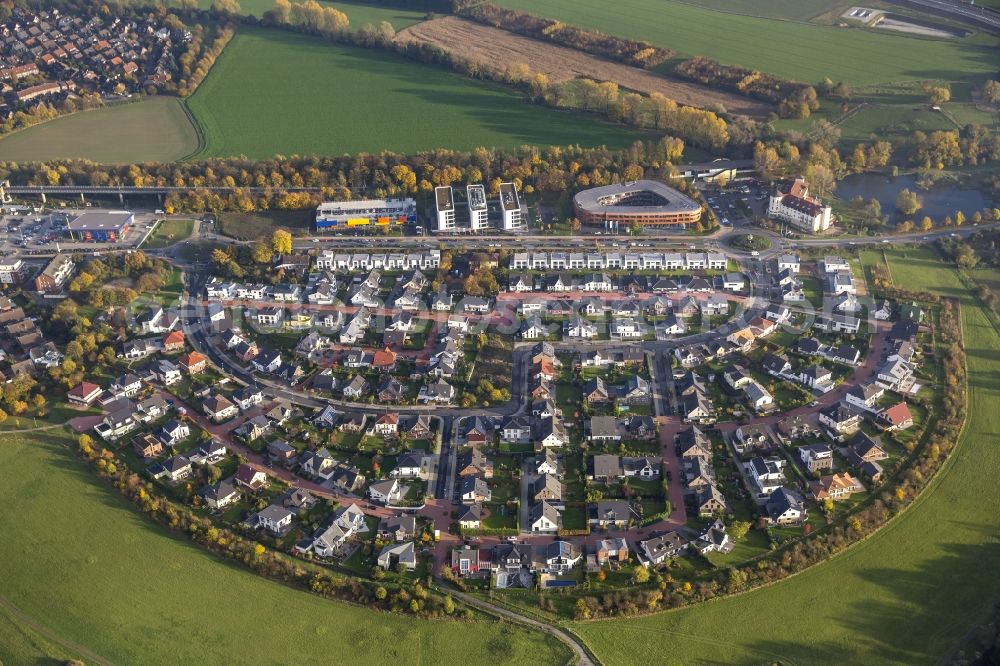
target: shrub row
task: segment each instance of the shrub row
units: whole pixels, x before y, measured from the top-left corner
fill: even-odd
[[[662,63],[675,55],[673,51],[644,42],[610,35],[511,9],[499,7],[489,2],[467,4],[456,11],[462,17],[511,32],[554,43],[641,68],[651,68]]]

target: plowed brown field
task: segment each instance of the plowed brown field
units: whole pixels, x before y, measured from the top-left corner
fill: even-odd
[[[592,56],[577,50],[548,43],[456,17],[445,17],[416,24],[398,33],[396,40],[430,43],[450,52],[498,70],[503,70],[513,64],[525,64],[534,72],[544,73],[555,83],[583,76],[598,81],[613,81],[623,88],[647,94],[657,92],[684,105],[705,108],[720,104],[729,112],[759,118],[764,117],[773,109],[765,103],[691,82],[670,78],[637,68]]]

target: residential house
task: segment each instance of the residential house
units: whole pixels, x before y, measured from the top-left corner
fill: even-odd
[[[533,436],[536,449],[548,447],[560,447],[565,446],[568,442],[568,437],[564,427],[560,421],[554,416],[539,418],[533,425]]]
[[[375,352],[371,364],[372,368],[381,372],[392,372],[396,368],[398,357],[397,353],[386,347]]]
[[[623,436],[623,428],[621,428],[619,420],[613,416],[595,416],[588,420],[586,429],[588,441],[620,441]]]
[[[500,427],[500,437],[502,442],[515,443],[526,443],[531,441],[532,430],[530,417],[523,415],[515,415],[506,417]]]
[[[818,473],[825,470],[831,470],[833,467],[833,451],[827,444],[812,444],[798,448],[798,452],[800,459],[805,467],[812,473]]]
[[[615,398],[618,405],[650,405],[652,398],[652,393],[649,381],[638,375],[633,375],[627,379],[624,385],[615,388]]]
[[[884,409],[878,413],[875,419],[876,425],[887,431],[894,431],[903,430],[913,425],[913,417],[906,401],[902,401]]]
[[[368,390],[368,384],[362,375],[356,375],[343,387],[342,392],[344,399],[349,400],[358,400],[364,397]]]
[[[142,386],[142,382],[139,377],[131,373],[122,374],[112,382],[108,389],[111,394],[118,398],[127,397],[125,398],[133,397],[139,392]]]
[[[633,477],[645,480],[658,478],[661,472],[662,460],[658,457],[648,456],[630,457],[626,456],[621,459],[622,475],[627,478]]]
[[[192,464],[190,460],[184,456],[174,456],[160,463],[155,464],[149,468],[151,475],[156,479],[165,479],[167,482],[176,484],[186,479],[191,475],[192,469]]]
[[[569,339],[595,339],[598,335],[598,329],[597,325],[581,317],[576,317],[571,320],[564,323],[563,328],[563,337]]]
[[[377,556],[376,561],[377,565],[383,569],[388,570],[396,568],[401,566],[411,571],[416,568],[417,560],[415,547],[413,542],[403,542],[405,543],[391,544],[384,546]]]
[[[390,476],[394,478],[420,478],[426,474],[427,456],[423,451],[410,451],[400,455],[397,459],[395,467],[390,472]]]
[[[457,520],[461,529],[481,529],[482,504],[469,504],[459,507]]]
[[[398,436],[399,414],[394,412],[387,412],[377,416],[369,432],[370,434],[386,438],[394,438]]]
[[[590,480],[597,482],[606,482],[616,480],[622,476],[621,463],[620,457],[616,455],[606,454],[599,454],[591,457],[590,462],[589,476]]]
[[[277,505],[270,505],[262,510],[254,514],[244,523],[252,529],[259,529],[263,528],[273,535],[278,536],[283,536],[290,530],[294,517],[294,513],[283,506]]]
[[[522,322],[520,329],[520,335],[523,340],[539,340],[548,337],[549,333],[548,329],[539,316],[534,315]]]
[[[405,493],[405,488],[399,483],[398,479],[392,479],[373,483],[369,487],[369,496],[372,500],[386,505],[390,505],[401,500]]]
[[[765,506],[765,510],[769,523],[777,525],[788,525],[801,524],[806,519],[806,509],[803,499],[797,492],[782,487],[771,493]]]
[[[872,412],[877,411],[877,406],[878,402],[884,394],[885,390],[883,387],[875,383],[866,383],[852,386],[845,395],[846,403],[851,406],[865,411]]]
[[[190,428],[187,422],[176,420],[178,419],[169,419],[160,429],[158,435],[160,440],[168,447],[174,447],[191,435]]]
[[[157,457],[165,451],[164,443],[149,433],[145,433],[135,436],[131,441],[132,447],[136,454],[148,460]]]
[[[640,563],[644,566],[657,566],[684,553],[690,542],[674,530],[666,532],[659,532],[652,534],[649,538],[639,541]]]
[[[416,520],[415,516],[401,514],[396,516],[382,518],[379,523],[376,534],[378,538],[384,541],[390,540],[395,542],[399,542],[414,539],[417,535]]]
[[[805,387],[822,392],[827,392],[834,387],[832,373],[829,369],[817,364],[813,364],[799,371],[799,380]]]
[[[601,500],[589,506],[589,521],[592,526],[603,528],[613,527],[618,528],[626,528],[633,517],[633,512],[628,501],[624,500]]]
[[[728,512],[728,505],[725,498],[715,485],[710,484],[702,488],[696,492],[694,503],[699,517],[707,517],[719,515]]]
[[[267,444],[266,450],[269,457],[272,461],[287,465],[291,464],[295,459],[297,455],[296,449],[283,439],[277,439]]]
[[[873,462],[887,459],[888,455],[882,446],[875,440],[870,437],[863,431],[859,431],[849,440],[847,446],[846,457],[849,463],[855,466],[859,466],[865,462]]]
[[[558,459],[553,449],[546,448],[543,452],[535,461],[533,467],[534,474],[547,474],[561,477],[564,472],[562,465]]]
[[[251,491],[257,491],[267,485],[267,477],[266,473],[247,464],[240,464],[233,478],[235,484]]]
[[[595,377],[585,382],[582,389],[583,401],[587,404],[601,404],[611,402],[611,392],[601,377]]]
[[[594,553],[597,564],[602,566],[610,562],[617,562],[619,563],[627,561],[629,557],[629,548],[625,539],[619,537],[603,539],[594,546]]]
[[[561,540],[556,540],[544,546],[544,569],[549,573],[559,574],[570,570],[576,566],[581,562],[583,555],[580,547],[573,543]]]
[[[711,447],[711,440],[699,429],[693,425],[688,428],[680,432],[677,436],[677,448],[682,459],[697,458],[711,458],[712,454]]]
[[[744,468],[757,493],[762,496],[768,496],[774,492],[786,482],[784,471],[785,462],[783,458],[755,456],[750,462],[744,464]]]
[[[859,412],[850,408],[842,402],[831,405],[820,410],[818,418],[820,424],[825,426],[838,434],[847,434],[855,432],[860,425],[861,418]]]
[[[214,395],[205,399],[202,404],[203,409],[208,417],[218,424],[234,417],[239,413],[237,408],[227,397],[220,395]]]
[[[560,512],[556,506],[547,501],[541,501],[531,506],[529,510],[528,521],[529,519],[529,531],[533,533],[548,533],[557,532],[560,528],[562,524],[562,517]]]
[[[252,442],[266,435],[271,431],[272,423],[266,415],[258,415],[241,424],[232,431],[234,436],[246,442]]]
[[[324,479],[328,479],[337,462],[332,456],[328,449],[324,447],[314,451],[306,451],[301,454],[298,461],[299,467],[303,474],[309,477]]]
[[[355,493],[360,491],[366,481],[366,477],[361,472],[359,468],[346,462],[339,462],[328,472],[329,480],[333,487],[341,491],[348,493]]]
[[[493,463],[479,449],[471,448],[458,456],[456,470],[459,477],[474,476],[480,477],[484,479],[489,479],[493,477]]]
[[[67,391],[67,401],[72,404],[84,407],[88,407],[94,403],[103,391],[99,385],[87,381],[83,381]]]
[[[898,358],[897,359],[888,361],[877,370],[876,378],[879,383],[890,389],[903,391],[911,382],[913,375],[913,370],[912,365]]]
[[[772,435],[768,425],[761,423],[744,423],[739,425],[733,435],[733,443],[738,453],[742,455],[755,451],[771,451],[775,449],[778,443]]]
[[[276,350],[263,349],[252,359],[251,364],[256,372],[268,374],[276,371],[282,366],[282,357],[280,352]]]
[[[561,481],[556,476],[549,474],[543,474],[535,479],[529,489],[529,498],[531,501],[538,502],[546,501],[556,503],[561,503],[563,496],[563,487]]]
[[[247,386],[236,390],[232,396],[232,401],[244,412],[263,403],[264,397],[263,391],[255,386]]]
[[[823,476],[818,480],[810,483],[810,494],[816,501],[822,501],[829,499],[836,501],[849,498],[852,494],[864,492],[865,488],[860,482],[845,471],[844,473]]]
[[[755,381],[752,381],[744,387],[743,391],[751,408],[758,412],[762,412],[767,411],[773,407],[774,403],[773,397],[765,388]]]
[[[430,415],[424,414],[419,415],[401,416],[398,427],[398,431],[400,435],[411,440],[426,440],[433,437],[433,431]]]
[[[461,479],[459,490],[460,499],[463,504],[469,504],[487,502],[491,501],[492,495],[491,490],[484,480],[473,476],[467,476]]]
[[[175,353],[184,349],[185,343],[184,335],[180,330],[175,330],[167,333],[163,338],[161,344],[162,350],[166,353]]]
[[[231,479],[225,479],[213,484],[200,489],[199,494],[205,505],[214,510],[220,510],[237,502],[240,498],[240,493]]]

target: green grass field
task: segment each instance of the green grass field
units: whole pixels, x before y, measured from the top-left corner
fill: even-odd
[[[498,86],[475,81],[379,51],[342,46],[279,31],[245,28],[231,42],[203,83],[187,103],[203,130],[207,143],[199,156],[232,156],[269,157],[275,154],[329,154],[390,151],[410,152],[437,148],[468,149],[478,146],[511,147],[524,144],[626,146],[643,135],[580,113],[557,111],[527,104],[519,96]]]
[[[48,641],[29,628],[9,615],[4,609],[0,606],[0,664],[7,665],[53,665],[63,663],[70,657],[70,653]]]
[[[621,0],[613,4],[599,0],[498,0],[498,4],[523,10],[610,33],[644,40],[674,49],[685,55],[703,55],[728,63],[743,65],[789,78],[812,83],[827,77],[854,85],[907,80],[942,79],[959,82],[994,72],[996,65],[995,39],[980,43],[925,39],[907,36],[887,35],[859,29],[847,29],[728,14],[703,7],[662,0]]]
[[[1000,431],[1000,356],[996,354],[1000,341],[979,303],[962,286],[954,271],[927,250],[888,251],[894,282],[961,298],[970,381],[970,418],[960,444],[943,470],[910,509],[876,534],[836,558],[768,588],[682,610],[642,618],[575,624],[574,628],[607,665],[640,663],[651,654],[661,654],[665,664],[754,664],[779,661],[785,664],[936,664],[1000,598],[1000,546],[995,538],[1000,521],[996,508],[996,479],[1000,469],[1000,452],[995,433]]]
[[[404,9],[372,6],[361,3],[339,1],[319,0],[321,5],[332,5],[347,15],[353,30],[367,23],[376,24],[382,21],[388,21],[398,30],[423,20],[426,13]],[[273,0],[240,0],[240,6],[242,14],[260,17],[266,12],[273,8],[275,4]],[[198,5],[203,8],[210,8],[212,0],[199,0]]]
[[[167,220],[162,220],[153,233],[142,246],[143,249],[154,249],[166,247],[174,244],[186,239],[192,234],[194,226],[194,220],[186,219],[171,219]]]
[[[421,620],[376,612],[326,600],[265,580],[212,556],[188,542],[169,535],[129,506],[115,491],[105,486],[63,445],[71,439],[63,433],[5,437],[0,447],[0,464],[5,469],[0,498],[6,507],[0,514],[0,597],[68,644],[78,644],[109,661],[122,664],[246,664],[309,662],[375,664],[464,663],[563,664],[570,655],[557,641],[509,625],[482,620],[465,623]],[[0,652],[11,664],[34,663],[51,654],[51,647],[0,608]],[[249,639],[260,630],[267,640]]]
[[[16,132],[0,139],[0,161],[36,161],[69,158],[84,158],[103,163],[128,163],[146,161],[174,161],[193,153],[198,147],[198,136],[179,99],[172,97],[153,97],[140,102],[113,106],[72,114]]]
[[[757,0],[687,0],[689,4],[717,11],[774,18],[805,21],[838,7],[846,7],[844,0],[768,0],[764,2]]]

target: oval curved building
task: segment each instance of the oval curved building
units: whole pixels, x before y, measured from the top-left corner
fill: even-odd
[[[701,219],[702,207],[688,196],[660,182],[649,180],[640,180],[632,182],[609,185],[581,191],[574,196],[573,203],[575,213],[582,224],[600,225],[611,222],[627,225],[635,222],[645,226],[659,226],[695,224]]]

